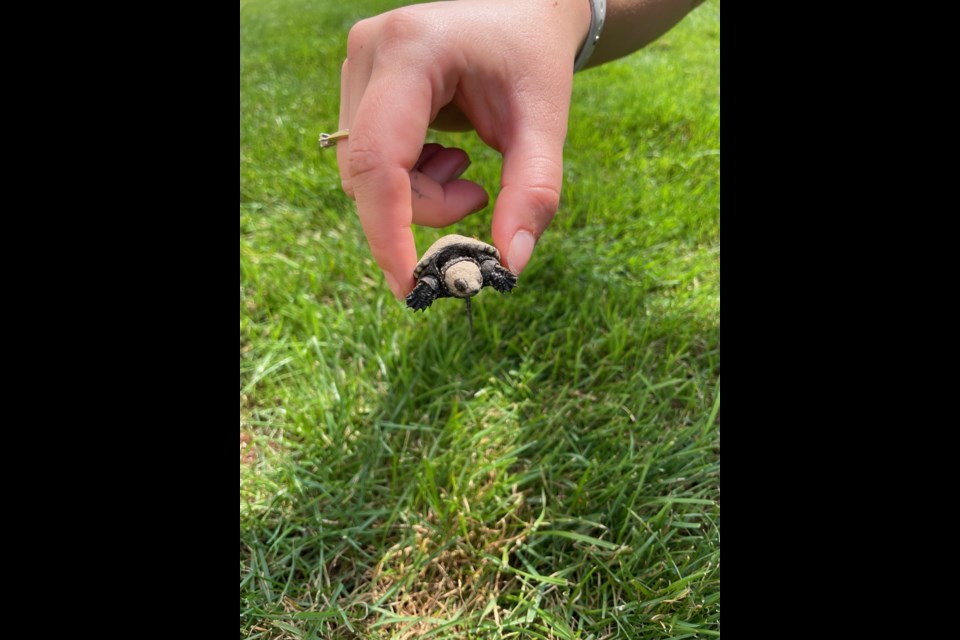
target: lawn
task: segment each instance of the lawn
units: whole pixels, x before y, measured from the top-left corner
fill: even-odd
[[[475,337],[471,341],[462,303],[444,299],[417,315],[393,299],[367,248],[351,201],[341,192],[334,152],[321,152],[315,139],[336,127],[340,69],[350,24],[399,4],[380,1],[240,0],[240,635],[244,638],[703,638],[720,636],[720,461],[719,2],[707,2],[658,42],[627,59],[579,75],[575,83],[561,209],[511,295],[485,290],[473,301]],[[471,134],[431,134],[432,140],[465,148],[474,160],[466,175],[496,193],[501,159]],[[491,207],[446,230],[490,240]],[[416,229],[420,252],[444,232]]]

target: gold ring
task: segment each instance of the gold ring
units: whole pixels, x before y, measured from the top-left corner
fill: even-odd
[[[321,133],[319,140],[320,147],[325,148],[335,146],[339,141],[348,137],[349,135],[349,129],[343,129],[331,134]]]

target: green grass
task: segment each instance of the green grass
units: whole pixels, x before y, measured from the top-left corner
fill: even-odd
[[[720,635],[719,539],[719,4],[707,3],[649,49],[576,78],[561,209],[512,295],[485,291],[474,301],[475,339],[470,342],[462,304],[444,300],[416,316],[392,299],[370,256],[351,201],[341,194],[334,153],[320,153],[315,138],[336,127],[340,65],[350,24],[395,3],[252,0],[241,3],[240,22],[240,637],[277,638],[706,638]],[[475,161],[466,175],[496,192],[500,158],[469,134],[430,134],[438,141],[465,147]],[[489,239],[490,208],[446,231]],[[441,233],[417,229],[421,251]]]

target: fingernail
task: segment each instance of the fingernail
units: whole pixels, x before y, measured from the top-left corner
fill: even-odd
[[[399,283],[396,279],[390,272],[384,271],[384,275],[388,285],[397,300],[402,300],[403,298],[402,292]]]
[[[519,275],[526,266],[531,256],[536,243],[534,236],[526,230],[520,230],[514,236],[512,240],[507,254],[508,266],[513,273]]]

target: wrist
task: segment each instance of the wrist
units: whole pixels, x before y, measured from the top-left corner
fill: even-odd
[[[536,16],[534,20],[547,20],[559,29],[559,33],[572,60],[581,50],[590,30],[592,17],[591,0],[539,0],[526,6],[530,8],[537,7],[534,12]],[[509,0],[509,4],[513,4],[516,0]]]

